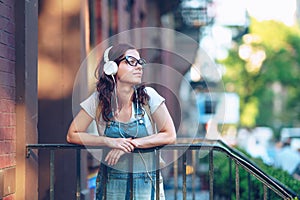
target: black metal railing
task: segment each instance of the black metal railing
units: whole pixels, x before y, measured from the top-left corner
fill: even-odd
[[[167,197],[171,199],[196,199],[196,193],[203,189],[196,186],[197,176],[201,176],[202,180],[206,177],[202,174],[207,174],[208,178],[207,183],[208,198],[211,200],[218,196],[225,195],[217,191],[219,189],[215,186],[216,180],[221,179],[217,175],[218,168],[216,162],[215,157],[221,154],[224,158],[228,157],[228,174],[222,174],[219,176],[228,176],[227,185],[225,186],[228,192],[226,195],[226,199],[241,199],[241,193],[248,193],[248,199],[251,199],[251,193],[258,193],[252,189],[252,180],[253,178],[260,183],[263,193],[263,197],[260,199],[292,199],[297,197],[297,193],[288,188],[277,180],[271,177],[263,171],[254,163],[241,153],[219,140],[193,140],[192,143],[188,142],[184,143],[178,142],[177,144],[146,149],[139,149],[139,151],[170,151],[176,153],[181,152],[181,156],[168,167],[171,167],[173,172],[172,177],[174,181],[171,188],[173,195]],[[50,183],[49,194],[50,200],[54,200],[55,168],[54,164],[55,158],[55,151],[59,150],[70,149],[76,151],[77,162],[76,171],[76,177],[77,185],[75,198],[78,200],[81,198],[81,164],[81,151],[85,149],[101,149],[104,147],[86,146],[67,144],[29,144],[26,146],[27,158],[30,158],[31,151],[35,149],[42,150],[40,149],[49,150],[50,154]],[[241,187],[240,183],[245,181],[245,177],[240,177],[240,171],[243,170],[247,172],[246,182],[248,182],[248,191],[240,191]],[[159,194],[159,179],[157,177],[156,182],[157,189],[156,193]],[[199,169],[207,164],[207,173],[203,173],[203,170]],[[191,182],[187,182],[188,176],[191,177]],[[155,174],[158,176],[160,171],[158,169]],[[158,165],[159,159],[157,156],[156,162]],[[208,161],[202,161],[205,157]],[[159,199],[159,195],[156,195],[156,199]],[[182,180],[178,181],[180,177]],[[233,187],[235,184],[235,190]]]

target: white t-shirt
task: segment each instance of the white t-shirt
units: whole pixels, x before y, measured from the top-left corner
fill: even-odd
[[[96,91],[80,104],[80,105],[95,121],[96,117],[96,112],[98,105],[99,101],[98,96],[98,92]],[[153,114],[156,110],[165,100],[162,96],[157,93],[157,91],[150,87],[145,87],[145,90],[147,94],[148,94],[150,98],[148,102],[150,109],[151,114]],[[146,112],[145,111],[144,120],[145,118],[145,123],[148,133],[149,134],[153,134],[152,126],[149,118]],[[104,131],[106,126],[106,122],[105,121],[100,119],[100,121],[98,124],[99,135],[104,135]],[[132,106],[132,115],[130,121],[134,121],[135,120],[134,115],[134,103]]]

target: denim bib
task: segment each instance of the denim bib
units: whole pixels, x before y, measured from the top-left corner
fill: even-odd
[[[144,116],[146,114],[142,108],[137,109],[135,106],[135,120],[127,123],[124,123],[115,121],[111,121],[107,123],[104,133],[105,136],[113,138],[138,138],[148,136],[147,128],[146,128]],[[155,170],[155,153],[151,152],[143,153],[138,152],[136,153],[131,153],[122,155],[117,164],[111,167],[113,172],[115,168],[115,170],[123,172],[132,172],[136,173],[141,172],[149,172]],[[105,157],[109,150],[105,150],[103,158]]]
[[[132,192],[133,198],[135,200],[152,200],[156,199],[155,187],[156,188],[155,182],[156,180],[155,167],[155,152],[139,153],[130,153],[122,155],[117,164],[113,166],[109,166],[105,164],[104,159],[109,151],[110,150],[103,150],[103,159],[97,176],[96,193],[96,200],[101,200],[106,198],[112,200],[130,200],[130,191]],[[144,116],[144,111],[142,108],[135,110],[136,116],[135,120],[128,123],[123,123],[115,121],[111,121],[107,123],[104,133],[105,136],[115,138],[138,138],[148,136],[147,128],[146,128]],[[160,199],[164,200],[164,193],[162,184],[161,183],[160,192]],[[131,175],[133,179],[129,179]],[[131,191],[131,183],[133,187]]]

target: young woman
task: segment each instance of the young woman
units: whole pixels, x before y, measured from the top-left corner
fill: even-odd
[[[146,62],[140,56],[139,52],[133,47],[127,44],[119,44],[107,49],[104,53],[103,60],[97,68],[98,81],[96,87],[97,91],[80,104],[81,109],[70,125],[66,140],[70,143],[86,145],[106,146],[108,148],[104,150],[102,160],[97,178],[97,183],[96,200],[105,198],[110,199],[129,199],[129,192],[133,189],[133,198],[139,200],[148,199],[150,200],[155,199],[155,156],[153,152],[145,153],[130,153],[136,148],[147,148],[175,143],[176,135],[174,125],[171,117],[165,104],[165,99],[161,96],[152,88],[142,84],[143,66]],[[96,120],[98,128],[99,135],[93,135],[86,133],[87,128],[93,120]],[[129,183],[130,176],[133,176],[133,183]],[[155,123],[157,131],[153,130],[153,123]]]

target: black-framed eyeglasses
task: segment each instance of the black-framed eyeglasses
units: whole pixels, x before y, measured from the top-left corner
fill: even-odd
[[[132,56],[126,56],[119,61],[120,62],[124,60],[126,60],[127,63],[132,66],[137,66],[137,64],[143,65],[142,66],[146,64],[146,63],[145,59],[141,58],[139,60],[136,58]]]

